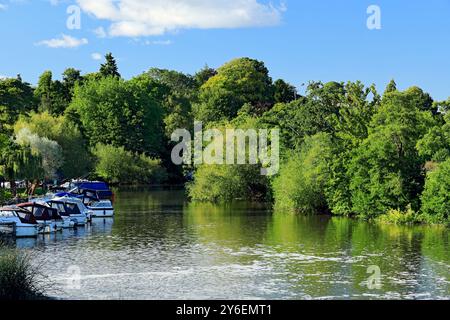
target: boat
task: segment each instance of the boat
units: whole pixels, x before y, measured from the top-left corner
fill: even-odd
[[[86,207],[91,211],[92,211],[92,217],[95,218],[102,218],[113,217],[114,215],[114,209],[110,200],[102,200],[100,201],[94,202]]]
[[[114,210],[113,205],[114,195],[106,183],[98,181],[80,181],[72,181],[69,186],[73,188],[66,192],[55,193],[54,197],[62,197],[75,198],[81,200],[84,205],[92,212],[92,217],[114,217]]]
[[[56,197],[47,201],[47,204],[52,208],[57,209],[59,214],[64,217],[68,217],[75,222],[75,225],[79,226],[85,225],[92,217],[92,213],[83,203],[80,199],[64,196],[66,197]]]
[[[77,181],[72,181],[69,185],[69,189],[63,192],[57,193],[53,196],[59,197],[67,196],[81,199],[85,205],[92,204],[96,202],[109,200],[111,202],[111,206],[114,199],[114,195],[107,184],[105,182],[95,181],[88,181],[81,180]]]
[[[16,206],[12,206],[8,207],[4,207],[0,208],[0,233],[11,234],[17,238],[30,237],[36,237],[39,233],[43,232],[44,228],[38,223],[32,213],[24,209],[20,208]]]
[[[50,232],[57,232],[63,229],[73,228],[76,223],[69,218],[63,218],[58,212],[57,208],[51,208],[47,203],[43,202],[29,202],[27,203],[19,204],[18,207],[27,210],[31,212],[36,219],[39,224],[50,227]]]

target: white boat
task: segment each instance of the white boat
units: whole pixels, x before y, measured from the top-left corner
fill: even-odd
[[[0,233],[11,234],[16,237],[22,238],[23,237],[35,237],[44,229],[38,223],[34,217],[29,211],[16,207],[4,207],[0,209]]]
[[[62,231],[62,229],[72,228],[75,226],[75,222],[69,219],[65,219],[59,214],[57,209],[50,207],[47,203],[43,202],[31,202],[27,203],[19,204],[18,207],[30,211],[36,219],[38,223],[48,228],[45,229],[45,233],[50,233]]]
[[[111,201],[109,200],[100,200],[102,201],[94,202],[86,207],[91,211],[92,211],[92,217],[96,218],[100,218],[113,217],[114,215],[114,209]]]
[[[58,213],[63,217],[70,217],[70,219],[74,221],[76,225],[84,225],[90,220],[92,216],[92,212],[86,207],[80,199],[68,197],[58,197],[47,201],[48,205],[53,208],[58,210]]]

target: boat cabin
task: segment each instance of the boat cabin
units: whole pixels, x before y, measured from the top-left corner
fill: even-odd
[[[53,208],[48,205],[44,204],[36,203],[28,202],[30,203],[26,203],[20,204],[18,206],[19,208],[27,210],[31,212],[36,219],[36,220],[40,221],[61,220],[62,220],[62,218],[59,214],[57,209]]]

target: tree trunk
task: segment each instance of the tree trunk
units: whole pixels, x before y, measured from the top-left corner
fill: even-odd
[[[13,199],[14,198],[17,196],[17,189],[15,180],[10,180],[10,188]]]
[[[36,189],[39,182],[36,180],[34,180],[32,185],[31,187],[30,194],[28,195],[33,196],[34,194]]]

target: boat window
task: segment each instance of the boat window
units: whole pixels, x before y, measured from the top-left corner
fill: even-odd
[[[44,209],[40,207],[35,207],[34,210],[34,215],[39,218],[40,217],[45,218],[44,215]]]
[[[0,217],[3,218],[10,218],[14,217],[14,213],[10,211],[0,211]]]

